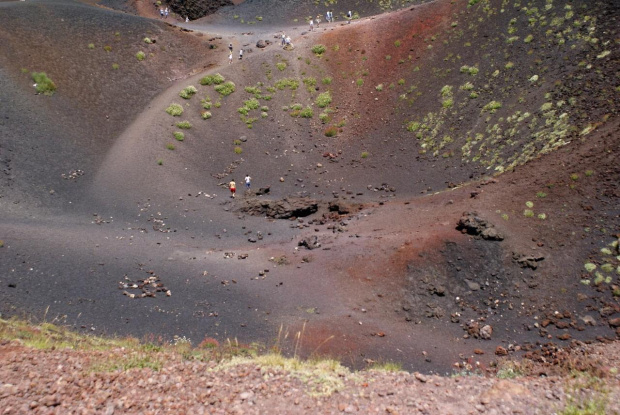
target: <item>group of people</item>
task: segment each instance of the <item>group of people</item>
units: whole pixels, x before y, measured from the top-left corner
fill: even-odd
[[[315,23],[318,29],[321,21],[321,16],[317,15],[315,19],[310,18],[309,23],[310,26],[308,30],[313,31],[314,27]],[[334,21],[333,13],[330,9],[330,11],[327,11],[325,16],[326,18],[326,22],[331,23],[335,22]],[[350,24],[353,17],[352,11],[348,11],[346,15],[349,24]]]
[[[169,14],[169,10],[167,6],[164,10],[164,8],[160,8],[159,13],[160,11],[160,16],[163,18],[167,18]]]
[[[229,189],[231,193],[231,197],[235,199],[236,189],[236,183],[234,179],[233,178],[229,184]],[[245,176],[244,180],[246,189],[249,190],[251,186],[251,178],[249,174]]]
[[[229,64],[231,64],[233,59],[233,46],[231,42],[228,47],[229,49]],[[239,51],[239,60],[241,60],[243,56],[243,51],[242,47]]]
[[[291,39],[288,35],[287,37],[284,33],[282,33],[281,38],[281,44],[283,47],[288,46],[292,46]]]

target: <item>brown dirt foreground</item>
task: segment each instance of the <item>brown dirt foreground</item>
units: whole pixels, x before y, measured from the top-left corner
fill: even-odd
[[[88,414],[92,413],[111,414],[126,413],[154,414],[161,413],[194,414],[380,413],[397,414],[421,413],[426,414],[552,414],[620,414],[620,377],[617,369],[620,362],[620,343],[576,347],[563,358],[566,368],[587,367],[588,371],[571,371],[570,375],[545,377],[525,376],[512,380],[461,375],[448,378],[417,373],[377,371],[353,372],[330,361],[308,364],[278,356],[264,356],[252,359],[235,359],[221,363],[186,360],[179,352],[164,352],[135,355],[122,347],[106,351],[40,350],[24,347],[19,339],[0,343],[0,414]],[[118,371],[112,368],[130,364],[140,367],[161,365],[157,371],[147,368]],[[531,367],[528,372],[536,373],[537,368]]]

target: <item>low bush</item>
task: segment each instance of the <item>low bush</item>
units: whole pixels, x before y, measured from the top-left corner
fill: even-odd
[[[208,111],[202,111],[201,114],[202,119],[206,120],[212,117],[212,113]]]
[[[311,49],[312,52],[317,55],[320,56],[326,51],[326,47],[325,46],[321,44],[316,44],[318,45],[314,45]]]
[[[45,72],[33,72],[31,75],[35,83],[35,89],[37,93],[43,94],[49,96],[53,95],[57,88],[54,82],[49,78]]]
[[[190,122],[188,121],[180,121],[182,122],[177,122],[176,125],[178,128],[185,129],[190,129],[192,126]]]
[[[313,111],[311,107],[307,107],[300,111],[299,116],[303,118],[312,118],[313,116]]]
[[[172,103],[165,111],[170,115],[175,116],[179,116],[183,114],[184,110],[182,106],[178,104],[174,103]]]
[[[175,148],[174,144],[169,143],[169,144],[166,145],[166,148],[169,150],[175,150]]]
[[[231,94],[235,91],[235,85],[232,81],[228,81],[221,84],[215,86],[215,90],[219,93],[224,96],[227,96]]]
[[[184,99],[189,99],[194,95],[197,93],[197,89],[192,85],[188,86],[179,92],[179,96]]]
[[[338,130],[335,126],[331,126],[326,129],[325,128],[324,135],[327,137],[333,137],[337,135],[338,131]]]
[[[136,53],[136,57],[138,61],[142,61],[146,58],[146,54],[144,52],[140,51]]]
[[[199,81],[201,85],[214,85],[212,84],[218,85],[222,84],[225,80],[223,76],[218,73],[217,73],[213,75],[208,75],[200,79],[200,81]]]
[[[184,141],[184,138],[185,136],[183,132],[174,132],[173,134],[174,138],[178,141]]]
[[[332,101],[332,97],[330,91],[326,91],[318,95],[316,99],[316,105],[320,108],[324,108],[328,106]]]

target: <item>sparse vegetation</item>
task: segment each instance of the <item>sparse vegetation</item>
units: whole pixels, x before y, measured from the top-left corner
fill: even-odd
[[[173,133],[174,138],[178,141],[184,141],[185,135],[183,132],[178,132],[178,131]]]
[[[241,147],[239,146],[235,146],[234,149],[234,153],[237,154],[241,154],[243,151]]]
[[[166,148],[169,150],[175,150],[175,148],[174,144],[170,143],[166,145]]]
[[[210,119],[212,117],[212,113],[208,111],[202,111],[201,114],[201,118],[205,120],[208,119]]]
[[[42,94],[49,96],[53,95],[57,88],[54,82],[49,78],[45,72],[33,72],[31,75],[35,83],[35,89],[37,93]]]
[[[183,114],[184,110],[182,106],[178,104],[174,103],[172,103],[165,111],[170,115],[175,116],[179,116]]]
[[[146,59],[146,54],[144,52],[140,51],[135,54],[137,55],[135,55],[138,61],[142,61]]]
[[[192,85],[190,85],[185,88],[179,92],[179,96],[184,99],[189,99],[198,92],[196,88]]]
[[[317,44],[312,47],[311,50],[314,54],[320,56],[325,53],[326,49],[326,47],[325,46],[321,44]]]
[[[188,121],[180,121],[175,124],[178,128],[183,129],[191,129],[192,127],[191,123]]]
[[[209,86],[210,85],[218,85],[222,84],[225,80],[223,76],[218,73],[217,73],[213,75],[208,75],[200,79],[200,84],[203,85]]]
[[[215,90],[219,93],[224,96],[227,96],[231,94],[235,91],[235,85],[232,81],[227,81],[223,83],[215,86]]]
[[[328,106],[332,101],[332,97],[330,91],[326,91],[318,95],[316,99],[316,105],[320,108],[324,108]]]
[[[327,137],[333,137],[337,135],[338,131],[337,127],[331,126],[327,128],[326,128],[324,132],[324,135]]]

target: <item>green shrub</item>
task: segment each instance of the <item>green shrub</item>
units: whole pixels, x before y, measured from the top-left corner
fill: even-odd
[[[112,69],[114,70],[118,70],[120,67],[118,63],[113,63],[112,65]]]
[[[259,101],[255,98],[252,98],[249,100],[244,101],[244,106],[250,110],[258,109],[260,106],[260,105]]]
[[[327,113],[323,112],[319,114],[319,118],[322,123],[325,123],[329,121],[329,115]]]
[[[385,60],[391,60],[392,56],[391,58],[391,55],[386,55],[385,58]]]
[[[189,99],[194,95],[197,93],[197,89],[192,85],[188,86],[179,92],[179,96],[184,99]]]
[[[316,99],[316,105],[320,108],[324,108],[328,106],[332,101],[332,99],[330,91],[326,91],[318,95]]]
[[[454,102],[452,101],[454,100],[450,98],[445,100],[442,103],[442,107],[448,109],[452,107]]]
[[[261,114],[261,118],[266,118],[268,117],[268,113],[264,111],[262,111]]]
[[[221,74],[217,73],[213,75],[208,75],[200,79],[200,81],[199,81],[201,85],[214,85],[212,84],[218,85],[222,84],[225,80],[225,79]]]
[[[338,130],[335,126],[331,126],[326,129],[325,128],[324,135],[327,137],[333,137],[337,135],[338,131]]]
[[[417,131],[420,127],[422,125],[418,122],[412,121],[408,123],[406,128],[409,132],[413,132]]]
[[[178,104],[174,103],[172,103],[165,111],[170,115],[175,116],[179,116],[183,114],[184,110],[182,106]]]
[[[299,116],[303,118],[312,118],[313,116],[313,111],[311,107],[307,107],[300,111]]]
[[[312,52],[317,55],[320,56],[326,51],[326,47],[325,46],[321,44],[316,44],[318,45],[314,45],[311,49]]]
[[[512,69],[514,67],[514,63],[512,62],[507,62],[505,66],[505,69]]]
[[[478,97],[478,94],[475,92],[471,92],[469,96],[470,99],[474,99]]]
[[[441,96],[445,97],[446,96],[451,96],[452,92],[452,86],[448,85],[445,85],[441,90],[440,92]]]
[[[35,89],[37,93],[43,94],[49,96],[53,95],[57,88],[54,82],[47,76],[45,72],[33,72],[31,75],[35,83]]]
[[[92,49],[91,50],[95,49],[95,44],[93,43],[89,43],[88,45],[88,49]]]
[[[525,43],[530,43],[533,39],[533,35],[529,34],[524,40]]]
[[[255,95],[258,99],[258,97],[261,93],[261,91],[259,87],[255,86],[246,86],[244,89],[245,92]]]
[[[284,71],[286,69],[287,65],[285,62],[278,62],[277,64],[276,62],[276,66],[280,71]]]
[[[398,80],[398,85],[403,85],[405,84],[405,80],[401,78],[401,79]]]
[[[162,164],[163,166],[163,159],[158,159],[157,162],[157,164],[161,166]]]
[[[235,85],[232,81],[228,81],[221,84],[215,86],[215,90],[219,93],[224,96],[227,96],[231,94],[235,91]]]
[[[369,155],[370,154],[366,151],[365,151],[361,153],[361,158],[365,158],[364,159],[368,157]]]
[[[234,149],[234,153],[237,154],[241,154],[243,151],[241,147],[237,146]]]
[[[483,107],[484,112],[485,111],[488,111],[492,113],[496,112],[496,110],[501,108],[502,106],[502,104],[500,102],[496,101],[491,101]]]
[[[267,112],[269,111],[269,107],[267,106],[261,106],[261,111],[263,112]]]
[[[212,105],[211,101],[208,99],[205,99],[201,100],[202,107],[207,110],[211,109]]]
[[[138,61],[142,61],[146,58],[146,54],[144,52],[140,51],[136,53],[136,57]]]
[[[185,129],[190,129],[192,126],[190,122],[188,121],[180,121],[182,122],[177,122],[176,125],[178,128]]]
[[[315,85],[316,87],[317,82],[316,78],[312,77],[307,77],[303,79],[303,83],[307,86],[310,91],[314,90]]]
[[[109,52],[113,51],[112,50],[112,47],[108,45],[106,45],[103,47],[104,51]]]
[[[324,77],[322,80],[322,84],[326,85],[330,85],[332,82],[332,78],[330,77]]]
[[[212,117],[212,113],[208,111],[202,111],[201,114],[202,119],[206,120]]]
[[[174,132],[173,134],[174,138],[178,141],[184,141],[185,136],[183,132]]]
[[[378,91],[382,91],[383,89],[383,84],[381,84],[383,83],[379,84],[374,88]]]
[[[364,80],[360,78],[361,79],[357,79],[356,81],[356,85],[359,87],[362,87],[364,83]]]
[[[166,148],[169,150],[175,150],[175,148],[174,144],[169,143],[169,144],[166,145]]]
[[[297,103],[290,105],[290,109],[294,111],[299,111],[304,107],[301,104]]]
[[[275,87],[280,90],[285,90],[283,89],[288,88],[292,90],[296,90],[299,86],[299,81],[295,79],[289,78],[284,78],[279,80],[275,83]]]
[[[400,47],[401,46],[401,42],[400,40],[396,40],[394,43],[395,48],[396,47]]]
[[[577,181],[579,179],[579,175],[575,173],[574,173],[570,175],[570,179],[573,181]]]
[[[544,192],[540,191],[541,192],[537,192],[536,196],[540,198],[544,198],[548,195]]]
[[[152,44],[153,43],[151,39],[147,37],[146,37],[143,39],[144,43],[148,44]]]
[[[594,171],[592,170],[588,170],[585,172],[585,176],[587,177],[591,177],[594,173]]]
[[[524,213],[524,216],[529,218],[534,216],[534,212],[533,211],[529,209],[525,209],[523,215]]]

